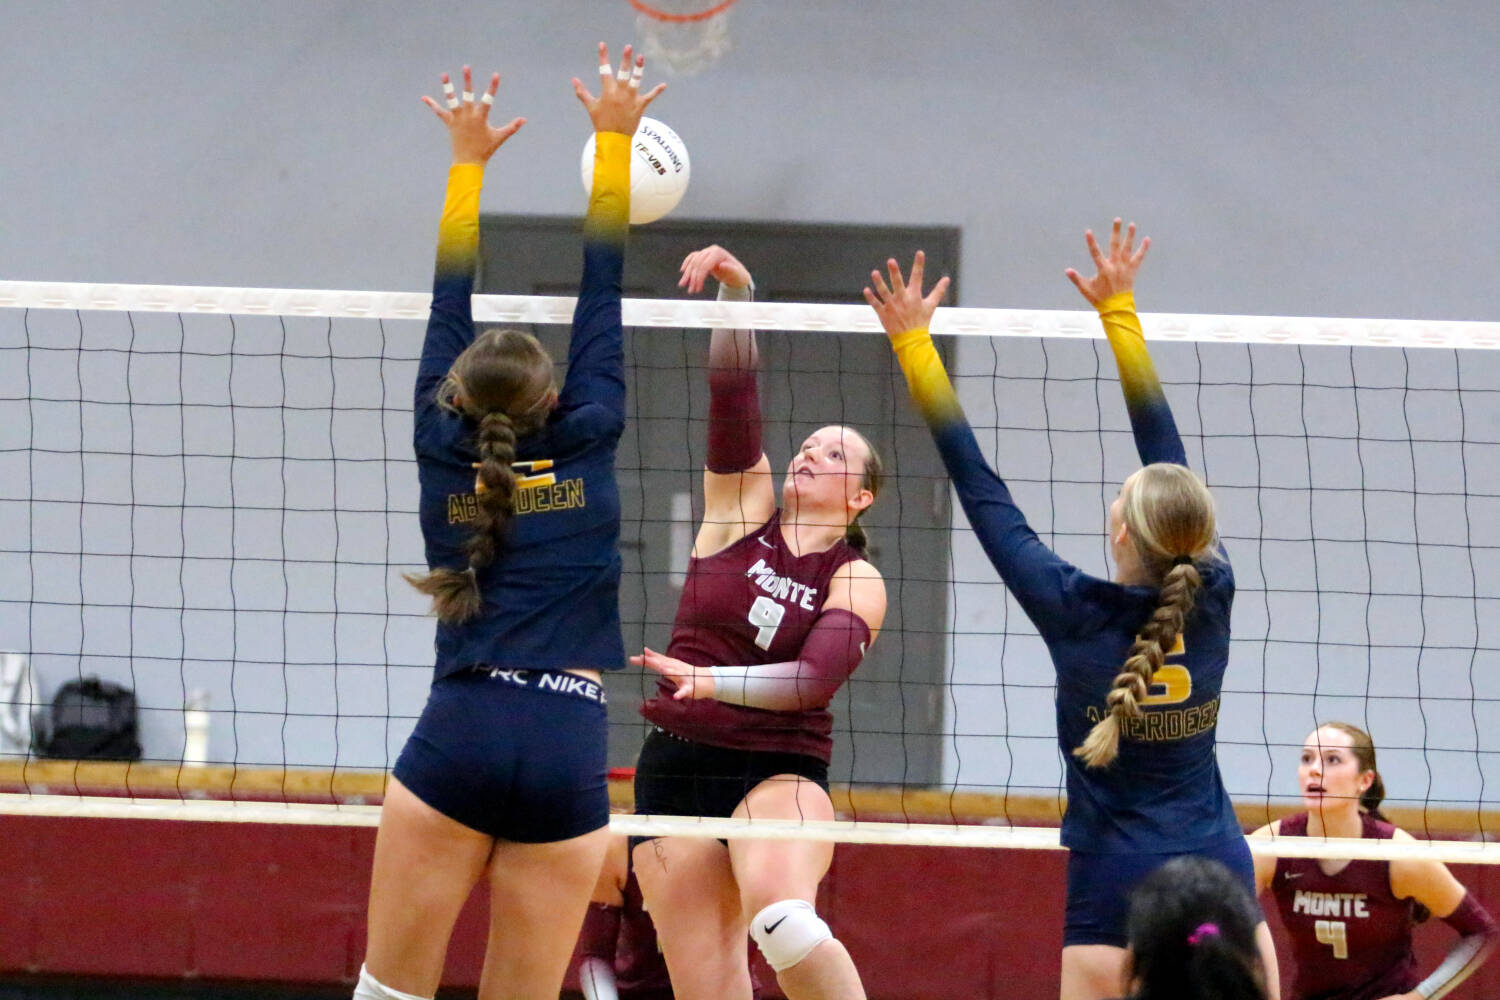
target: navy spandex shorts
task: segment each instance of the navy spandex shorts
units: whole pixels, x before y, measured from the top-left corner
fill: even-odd
[[[1124,948],[1127,942],[1126,929],[1130,893],[1146,876],[1171,859],[1186,854],[1211,858],[1224,864],[1244,885],[1251,898],[1255,897],[1253,861],[1243,836],[1215,843],[1196,851],[1155,854],[1094,854],[1073,850],[1068,853],[1067,888],[1064,945],[1100,944]]]
[[[607,720],[603,690],[591,681],[568,673],[477,668],[435,680],[422,715],[395,765],[394,776],[425,803],[459,823],[501,840],[543,844],[572,838],[606,826],[609,812],[606,759]]]

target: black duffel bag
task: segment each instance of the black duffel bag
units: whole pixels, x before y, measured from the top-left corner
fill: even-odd
[[[50,758],[117,760],[132,761],[141,759],[142,751],[139,741],[136,697],[131,689],[92,676],[64,683],[53,698],[47,718],[47,731],[39,746],[42,755]]]

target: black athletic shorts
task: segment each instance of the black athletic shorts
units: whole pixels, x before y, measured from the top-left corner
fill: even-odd
[[[459,823],[498,839],[526,843],[546,843],[578,837],[607,825],[609,811],[606,765],[606,708],[602,688],[593,682],[569,673],[477,668],[434,681],[426,706],[395,767],[394,776],[425,803]]]
[[[635,811],[636,815],[663,815],[729,817],[753,787],[776,775],[796,774],[828,790],[828,765],[815,756],[791,753],[727,749],[684,739],[654,727],[641,748],[634,781]],[[652,838],[632,838],[633,842]]]

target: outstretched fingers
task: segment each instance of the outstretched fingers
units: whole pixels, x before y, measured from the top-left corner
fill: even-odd
[[[651,89],[645,96],[640,99],[640,106],[643,111],[647,107],[663,92],[668,88],[666,82],[659,82],[656,86]]]
[[[887,263],[887,267],[890,277],[891,292],[898,297],[904,295],[906,288],[906,283],[903,278],[900,267],[896,259],[890,258]]]
[[[1086,230],[1085,235],[1086,245],[1092,260],[1097,267],[1102,268],[1105,263],[1105,259],[1098,242],[1092,230]]]
[[[481,112],[481,116],[487,119],[489,111],[493,105],[500,81],[500,73],[493,73],[486,91],[482,94],[480,100],[482,105]]]
[[[1086,298],[1093,302],[1091,290],[1077,270],[1068,267],[1065,271],[1065,275]]]
[[[931,292],[923,299],[924,305],[935,310],[942,302],[946,296],[950,281],[949,276],[943,276],[934,286]],[[920,289],[920,283],[916,286]]]
[[[1138,267],[1144,259],[1150,246],[1150,236],[1143,238],[1139,247],[1131,258],[1131,263],[1133,267]]]

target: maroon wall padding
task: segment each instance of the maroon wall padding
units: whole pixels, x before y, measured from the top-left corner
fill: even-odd
[[[374,829],[122,820],[79,820],[0,816],[0,970],[44,973],[352,983],[361,962]],[[840,845],[820,898],[820,910],[852,954],[873,1000],[916,1000],[940,996],[979,998],[1054,998],[1057,994],[1065,857],[1060,852]],[[467,905],[453,937],[445,981],[458,987],[477,985],[486,935],[485,898],[481,890]],[[1488,866],[1456,866],[1453,871],[1493,910],[1500,909],[1500,871]],[[1454,941],[1452,930],[1435,919],[1417,930],[1423,971],[1437,963]],[[1500,996],[1499,960],[1483,969],[1451,996],[1465,1000]],[[1290,952],[1273,917],[1283,959]]]

